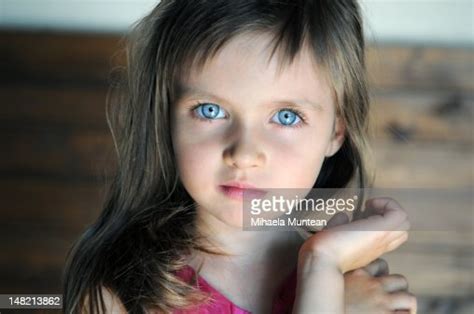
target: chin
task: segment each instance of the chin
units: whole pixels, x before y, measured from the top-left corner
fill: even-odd
[[[243,210],[235,208],[237,209],[232,209],[225,213],[218,213],[215,217],[224,224],[230,227],[242,229],[243,225],[243,218],[242,211]]]

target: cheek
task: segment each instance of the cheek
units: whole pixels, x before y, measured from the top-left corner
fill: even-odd
[[[286,148],[272,151],[272,163],[271,168],[276,170],[273,174],[277,185],[284,188],[305,188],[313,186],[319,174],[325,155],[327,139],[318,132],[313,132],[298,136],[292,137],[291,141],[287,141],[280,146]]]
[[[216,142],[217,141],[209,140],[209,137],[201,137],[195,133],[190,132],[186,130],[180,132],[179,130],[173,137],[173,147],[174,145],[177,164],[183,184],[190,190],[195,190],[202,186],[212,178],[209,175],[211,169],[217,165],[219,154],[219,148]]]

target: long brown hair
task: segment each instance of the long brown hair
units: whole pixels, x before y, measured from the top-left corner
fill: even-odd
[[[111,97],[107,104],[108,122],[115,146],[118,164],[100,216],[81,236],[70,251],[64,273],[64,310],[67,314],[80,312],[87,296],[89,312],[99,312],[99,307],[103,307],[101,287],[107,287],[116,294],[129,312],[143,313],[153,308],[165,312],[207,299],[189,284],[180,281],[174,273],[185,265],[185,257],[194,249],[220,254],[205,245],[205,239],[198,234],[195,227],[195,204],[180,182],[172,147],[170,127],[170,108],[180,96],[180,85],[183,75],[191,68],[199,69],[235,36],[245,33],[267,33],[273,36],[273,54],[278,50],[282,67],[291,63],[306,42],[316,61],[325,71],[332,85],[338,112],[346,126],[346,138],[339,152],[325,159],[314,188],[342,188],[354,181],[358,187],[368,187],[371,183],[366,166],[369,103],[365,76],[364,53],[364,40],[359,6],[355,0],[162,0],[149,14],[139,21],[125,37],[127,63],[119,84],[111,86],[111,91],[120,97]]]

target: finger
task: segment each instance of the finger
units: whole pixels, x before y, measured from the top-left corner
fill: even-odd
[[[340,212],[339,212],[328,221],[326,226],[323,229],[331,228],[336,226],[345,224],[349,222],[349,218],[347,214]]]
[[[417,301],[415,296],[411,293],[403,291],[404,292],[398,292],[392,293],[388,295],[389,299],[389,309],[394,311],[397,310],[409,310],[411,314],[412,313],[416,313],[417,309]]]
[[[376,198],[373,198],[366,201],[366,207],[370,210],[376,215],[367,218],[375,217],[374,218],[378,215],[382,216],[384,222],[383,226],[385,229],[380,230],[398,230],[394,228],[396,228],[407,220],[408,216],[405,210],[401,206],[400,204],[391,198],[385,197],[380,197]]]
[[[406,231],[410,230],[411,226],[411,225],[408,219],[406,220],[401,224],[397,230]]]
[[[408,232],[404,231],[402,234],[390,242],[385,249],[385,252],[389,252],[394,250],[397,248],[406,241],[407,241],[408,237]]]
[[[366,201],[365,203],[367,207],[364,212],[367,212],[367,218],[358,219],[351,222],[351,229],[369,231],[391,231],[404,230],[409,228],[408,216],[404,210],[393,200],[389,198],[374,198]],[[393,239],[389,239],[390,242]]]
[[[395,231],[391,231],[387,233],[386,238],[386,239],[388,243],[401,239],[408,239],[409,232],[405,230],[399,230]]]
[[[383,286],[385,291],[389,292],[406,291],[408,290],[408,282],[406,278],[402,275],[398,274],[391,274],[393,275],[388,275],[381,277],[379,277],[379,281],[381,282]]]
[[[368,209],[369,208],[376,213],[381,214],[385,213],[387,209],[393,209],[404,210],[403,208],[397,201],[390,197],[373,197],[375,198],[368,199],[366,200],[365,205]]]
[[[389,270],[388,263],[383,259],[379,258],[377,259],[366,266],[364,268],[368,273],[375,277],[376,276],[380,276],[387,275],[389,274]]]
[[[353,220],[363,219],[371,216],[378,215],[382,215],[384,212],[384,206],[381,206],[380,202],[375,202],[375,200],[380,199],[384,199],[382,197],[378,197],[374,198],[368,199],[364,202],[364,210],[361,210],[354,212]]]

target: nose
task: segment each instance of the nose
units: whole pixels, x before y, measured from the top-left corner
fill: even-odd
[[[225,162],[229,167],[233,167],[241,169],[259,167],[263,165],[265,161],[265,154],[260,150],[261,146],[256,140],[256,136],[250,132],[246,132],[246,133],[234,140],[232,144],[227,148],[224,151],[223,157]]]

